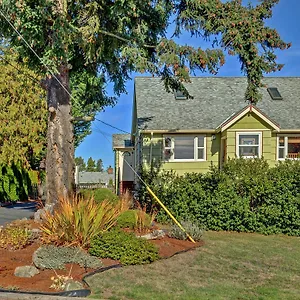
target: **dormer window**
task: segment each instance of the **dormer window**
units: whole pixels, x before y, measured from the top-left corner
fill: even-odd
[[[280,93],[276,87],[269,87],[271,88],[267,88],[267,90],[269,94],[273,100],[281,100],[283,99]]]
[[[174,91],[175,99],[178,100],[186,100],[187,98],[186,94],[185,96],[183,92],[184,91],[179,90],[175,90],[177,91]]]

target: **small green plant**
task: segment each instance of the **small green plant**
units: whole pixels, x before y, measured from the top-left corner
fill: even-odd
[[[13,226],[8,225],[8,226],[1,229],[0,230],[0,248],[3,248],[13,250],[17,250],[23,248],[32,243],[32,235],[31,231],[27,228],[25,228]]]
[[[117,222],[118,227],[122,228],[126,228],[133,229],[136,227],[137,219],[137,210],[128,210],[126,211],[125,211],[118,217]]]
[[[107,200],[103,200],[101,203],[97,203],[93,198],[84,199],[80,197],[75,197],[72,199],[60,199],[60,200],[53,214],[49,211],[45,213],[43,221],[40,227],[43,233],[42,240],[46,243],[53,243],[57,245],[74,245],[88,248],[91,239],[103,232],[106,231],[115,226],[118,216],[124,211],[128,210],[129,206],[126,199],[119,199],[116,203],[112,203]]]
[[[117,230],[113,230],[102,234],[92,240],[90,250],[89,248],[89,253],[98,257],[105,258],[109,258],[113,259],[118,260],[124,265],[128,265],[143,264],[151,263],[159,258],[158,251],[157,247],[146,240],[137,238],[133,233],[128,233],[121,231]]]
[[[182,221],[181,224],[188,234],[196,241],[200,241],[203,235],[203,228],[197,224],[190,221]],[[186,240],[188,238],[186,233],[179,228],[176,224],[174,224],[171,229],[169,233],[169,235],[170,237],[182,240]]]
[[[33,261],[36,267],[42,269],[64,269],[65,264],[71,263],[75,263],[85,268],[92,268],[94,269],[99,268],[103,265],[99,258],[90,255],[81,249],[74,247],[58,247],[51,245],[45,245],[38,248],[35,252],[33,256]]]

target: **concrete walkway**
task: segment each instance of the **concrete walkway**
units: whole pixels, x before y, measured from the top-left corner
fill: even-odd
[[[0,225],[3,225],[12,221],[25,218],[30,218],[34,213],[36,209],[35,210],[36,203],[34,202],[27,202],[23,203],[18,203],[4,207],[0,207]]]

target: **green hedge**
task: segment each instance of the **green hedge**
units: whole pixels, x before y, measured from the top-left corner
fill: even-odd
[[[300,236],[300,161],[287,161],[279,163],[276,167],[270,168],[264,159],[246,160],[242,159],[228,160],[222,171],[212,167],[209,172],[205,174],[190,173],[183,176],[178,176],[171,172],[156,172],[155,178],[148,182],[154,191],[163,202],[178,219],[199,222],[207,229],[214,230],[222,230],[248,232],[257,232],[267,234],[281,233]],[[156,220],[163,222],[168,222],[169,218],[161,209]],[[141,202],[149,203],[150,199],[145,190],[141,190],[140,197]],[[148,179],[144,173],[144,179]]]
[[[31,181],[27,170],[24,169],[15,165],[10,166],[0,165],[0,202],[12,201],[27,200],[28,198],[28,194],[31,189]]]
[[[92,196],[93,196],[96,202],[101,202],[106,199],[112,202],[114,202],[118,201],[118,196],[110,190],[106,188],[100,188],[96,189],[82,189],[80,190],[79,195],[83,197],[84,198],[89,198]]]

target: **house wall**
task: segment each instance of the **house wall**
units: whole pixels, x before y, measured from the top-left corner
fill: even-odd
[[[270,166],[274,166],[276,163],[276,155],[277,149],[276,140],[276,133],[273,133],[273,128],[254,114],[251,113],[246,115],[231,126],[225,133],[227,140],[227,157],[232,158],[236,158],[236,133],[245,131],[258,132],[262,132],[262,155],[268,162]]]
[[[126,160],[133,168],[134,166],[134,152],[132,148],[124,149],[126,148],[122,149],[115,150],[115,179],[116,193],[119,193],[122,185],[122,182],[133,182],[134,180],[134,174],[133,172],[128,165],[124,160]]]
[[[219,166],[219,160],[220,142],[221,134],[216,134],[214,141],[212,138],[212,134],[206,134],[206,161],[180,162],[163,162],[163,142],[164,134],[143,134],[142,153],[142,161],[144,165],[149,166],[151,161],[156,166],[161,166],[162,169],[169,170],[174,170],[179,174],[183,174],[189,172],[199,172],[199,173],[208,171],[211,165]]]

